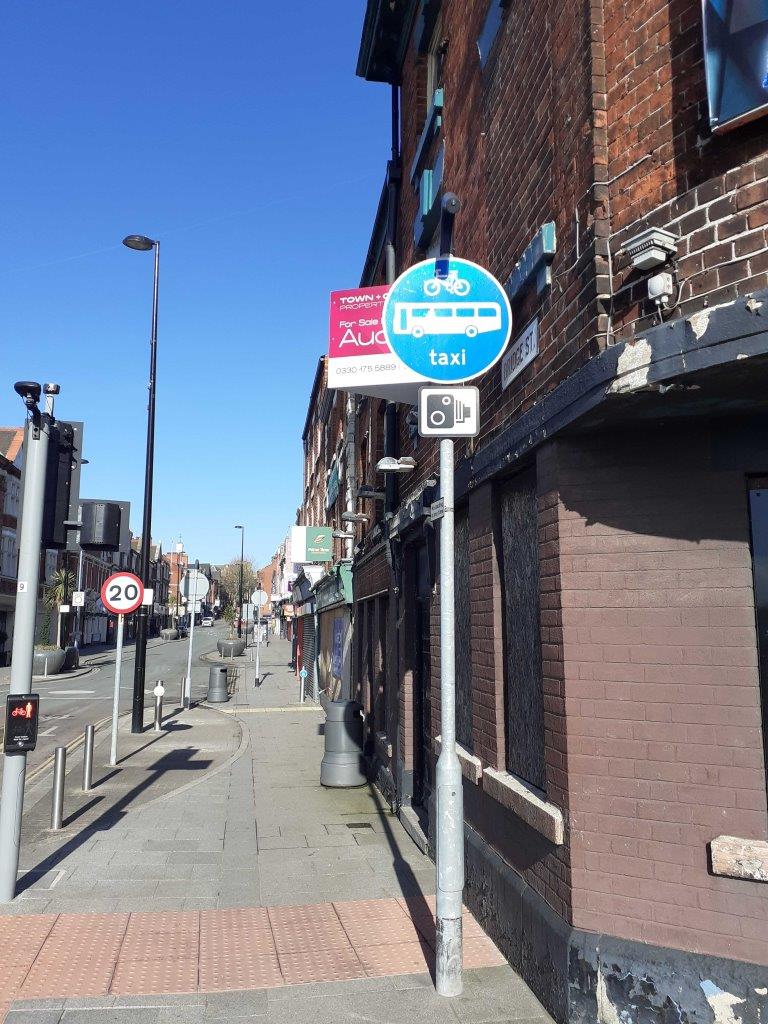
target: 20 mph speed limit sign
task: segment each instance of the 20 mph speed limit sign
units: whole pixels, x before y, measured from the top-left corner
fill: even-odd
[[[144,595],[144,588],[140,579],[134,574],[127,572],[120,572],[109,576],[102,586],[100,596],[104,607],[111,613],[120,615],[129,614],[139,608],[142,603]]]

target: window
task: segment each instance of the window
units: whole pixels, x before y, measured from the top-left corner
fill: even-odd
[[[435,92],[443,83],[444,42],[442,16],[439,16],[436,22],[432,33],[427,51],[427,72],[426,89],[427,100],[430,104]]]
[[[455,613],[456,727],[457,741],[466,749],[471,751],[473,747],[472,728],[472,672],[470,582],[469,525],[468,509],[466,506],[455,513],[454,558]]]
[[[527,471],[504,483],[500,489],[498,504],[500,524],[500,575],[502,586],[503,633],[507,770],[540,789],[545,790],[544,720],[540,619],[537,501],[535,471]]]
[[[477,45],[481,67],[485,67],[498,32],[502,22],[504,10],[510,0],[491,0],[484,24]]]
[[[749,507],[752,551],[754,595],[758,644],[758,652],[763,738],[766,765],[768,771],[768,478],[754,478],[749,485]]]

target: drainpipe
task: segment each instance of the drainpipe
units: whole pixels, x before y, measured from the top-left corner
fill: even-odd
[[[385,252],[387,285],[393,284],[397,276],[396,255],[397,209],[401,171],[399,120],[399,88],[394,83],[391,88],[391,156],[388,169],[388,192],[387,225]],[[399,452],[396,407],[395,403],[388,402],[385,409],[384,432],[384,456],[398,457]],[[385,512],[394,512],[398,504],[398,481],[397,474],[390,473],[385,476]]]
[[[388,196],[386,250],[386,279],[389,286],[395,281],[397,274],[396,257],[397,213],[401,175],[399,88],[395,83],[391,86],[391,157],[388,169]],[[400,674],[399,625],[401,611],[400,598],[402,579],[401,558],[390,557],[393,584],[389,610],[395,642],[393,651],[394,665],[390,670],[390,681],[399,687]],[[384,428],[384,455],[396,458],[400,455],[396,403],[388,402],[385,407]],[[397,474],[390,473],[385,476],[385,513],[395,514],[399,501],[399,483]],[[393,753],[390,765],[395,794],[394,799],[395,808],[399,810],[401,795],[397,734],[391,738]],[[388,688],[384,727],[388,734],[390,723],[389,707],[392,697]],[[392,538],[387,537],[391,555],[395,555]]]

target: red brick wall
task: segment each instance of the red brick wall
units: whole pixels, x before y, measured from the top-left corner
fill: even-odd
[[[569,787],[574,926],[662,945],[765,963],[768,955],[768,889],[758,883],[714,877],[708,873],[707,842],[721,834],[765,839],[768,832],[745,475],[712,471],[709,461],[710,438],[670,429],[642,435],[557,443],[559,561]]]
[[[681,237],[678,266],[683,314],[768,286],[768,257],[764,227],[768,220],[768,123],[764,117],[742,128],[716,136],[709,135],[702,39],[701,4],[698,0],[605,0],[605,37],[608,90],[608,132],[612,250],[616,256],[624,240],[648,224],[667,228]],[[653,312],[647,300],[646,275],[632,274],[619,256],[616,267],[614,325],[618,334],[630,334],[634,321]]]

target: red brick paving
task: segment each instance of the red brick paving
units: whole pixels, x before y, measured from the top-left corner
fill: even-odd
[[[0,983],[0,1022],[14,1000],[84,996],[188,993],[251,989],[429,971],[434,961],[434,896],[416,899],[381,899],[295,906],[150,913],[47,915],[0,917],[0,961],[5,965]],[[464,962],[467,969],[504,964],[504,958],[465,908],[464,917]]]

